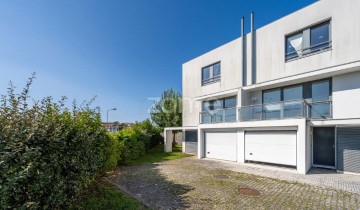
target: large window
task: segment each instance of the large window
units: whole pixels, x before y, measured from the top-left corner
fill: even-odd
[[[331,109],[327,102],[328,101],[330,100],[330,81],[326,80],[325,81],[321,81],[313,83],[312,86],[312,103],[310,107],[311,116],[314,118],[324,118],[331,115]]]
[[[229,98],[225,98],[208,101],[203,101],[202,107],[203,111],[213,110],[224,109],[236,108],[236,97],[227,97]]]
[[[329,47],[330,35],[330,23],[328,22],[314,27],[313,26],[310,30],[310,46],[311,52],[317,51],[322,49],[325,48]]]
[[[322,118],[331,116],[331,108],[330,104],[331,98],[331,82],[330,78],[325,80],[305,83],[292,86],[284,87],[275,89],[265,90],[263,92],[263,114],[265,119],[278,118],[297,117],[304,116],[305,112],[304,108],[305,108],[303,101],[305,98],[310,107],[309,114],[312,118]]]
[[[221,63],[219,62],[214,64],[213,64],[209,66],[202,68],[202,85],[204,85],[219,81],[220,81],[221,73]]]
[[[231,122],[236,121],[236,97],[227,97],[229,98],[216,99],[218,100],[204,101],[202,104],[201,123],[225,122]]]
[[[286,36],[286,49],[285,60],[287,61],[301,57],[305,55],[308,55],[312,53],[331,48],[330,27],[330,21],[327,21],[318,25],[304,29],[299,32]]]
[[[302,55],[303,41],[303,32],[297,34],[289,36],[286,39],[286,57],[287,61],[289,59],[296,58]]]
[[[281,94],[280,89],[273,89],[271,90],[265,90],[263,93],[263,99],[264,103],[271,103],[281,101]]]
[[[297,85],[295,86],[287,87],[283,88],[283,102],[284,100],[283,107],[283,117],[287,118],[290,117],[294,117],[303,116],[304,111],[303,108],[303,104],[301,100],[303,99],[303,86],[301,85]]]
[[[270,90],[267,90],[263,92],[263,100],[266,105],[265,104],[263,108],[264,110],[264,117],[268,119],[275,118],[280,118],[281,112],[281,104],[277,103],[280,101],[281,101],[281,89],[274,89]]]

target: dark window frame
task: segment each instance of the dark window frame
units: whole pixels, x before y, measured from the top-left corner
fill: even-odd
[[[283,91],[281,87],[279,88],[275,88],[264,90],[262,92],[262,101],[264,104],[264,93],[274,91],[279,90],[280,94],[280,101],[284,100],[283,99]],[[268,102],[271,103],[277,103],[275,102]]]
[[[332,20],[331,18],[327,18],[327,19],[320,21],[308,26],[298,30],[292,32],[285,35],[284,40],[284,56],[285,62],[289,62],[295,60],[309,56],[326,51],[331,50],[332,48]],[[320,26],[325,25],[325,24],[329,24],[329,28],[328,35],[329,36],[328,45],[316,50],[314,50],[312,52],[311,48],[315,46],[311,46],[311,30]],[[289,57],[288,58],[289,54],[287,51],[288,50],[287,43],[288,38],[289,38],[296,35],[302,33],[303,35],[303,39],[302,43],[307,42],[309,42],[310,47],[304,48],[302,45],[302,55],[298,55]],[[308,40],[304,40],[304,32],[306,31],[309,30],[308,35]],[[292,54],[294,53],[289,53]]]
[[[266,104],[264,102],[264,92],[280,89],[280,101],[277,102],[284,102],[284,89],[286,88],[298,86],[302,86],[302,99],[300,99],[298,100],[312,99],[312,84],[327,81],[329,82],[329,98],[333,97],[332,96],[332,78],[328,78],[324,79],[321,79],[308,82],[300,83],[274,88],[263,90],[262,91],[262,104]],[[278,103],[276,102],[270,102],[273,103]]]
[[[299,30],[290,34],[286,35],[285,38],[285,60],[288,61],[299,58],[298,54],[297,56],[296,48],[295,51],[291,53],[292,54],[294,54],[295,52],[296,56],[289,58],[287,58],[287,56],[291,54],[286,51],[288,50],[288,38],[290,38],[297,35],[301,33],[303,37],[304,35],[304,31],[305,29],[301,30]]]
[[[329,20],[313,26],[309,28],[310,32],[309,40],[311,53],[314,53],[318,51],[321,51],[323,48],[318,49],[314,50],[312,49],[316,46],[311,44],[312,40],[312,30],[313,30],[322,26],[327,25],[328,25],[328,35],[327,46],[324,47],[324,49],[326,49],[330,47],[331,47],[331,21]]]
[[[208,102],[210,104],[209,107],[212,107],[210,106],[215,107],[212,105],[210,105],[214,102],[218,100],[221,100],[222,102],[222,108],[213,109],[209,109],[209,110],[214,111],[218,110],[229,109],[236,108],[237,106],[237,96],[228,96],[230,97],[226,97],[212,100],[206,101],[202,101],[202,112],[206,111],[208,110],[204,110],[204,103]],[[230,99],[233,98],[236,100],[236,106],[234,107],[226,108],[225,105],[225,101],[226,99]]]
[[[221,79],[221,61],[219,61],[214,63],[213,63],[204,67],[202,67],[201,72],[201,85],[203,86],[217,82],[219,82]],[[210,75],[209,79],[204,80],[203,73],[204,69],[208,68],[210,67],[209,73]],[[219,75],[215,77],[214,76],[214,66],[216,65],[219,64]]]

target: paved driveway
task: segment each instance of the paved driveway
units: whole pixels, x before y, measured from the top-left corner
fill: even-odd
[[[225,163],[215,161],[201,160],[193,157],[164,162],[157,164],[149,164],[140,166],[126,167],[122,167],[109,179],[116,184],[123,190],[142,201],[151,208],[156,209],[331,209],[360,209],[360,194],[343,191],[338,189],[282,180],[231,170],[223,169]],[[254,195],[244,195],[239,192],[239,188],[250,188],[250,190],[245,190],[245,193],[253,193]],[[256,196],[256,191],[261,194]],[[322,174],[325,180],[326,175]]]

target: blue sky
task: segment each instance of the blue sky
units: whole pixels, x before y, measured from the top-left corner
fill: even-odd
[[[173,88],[181,92],[181,69],[183,63],[208,51],[239,37],[240,33],[240,20],[243,15],[246,19],[246,31],[249,31],[249,18],[251,10],[255,12],[255,29],[260,27],[314,2],[316,0],[228,0],[224,1],[216,0],[69,0],[44,0],[20,1],[6,0],[1,2],[0,13],[0,94],[4,94],[11,79],[20,90],[32,72],[37,72],[37,78],[31,90],[31,96],[37,100],[45,96],[52,96],[57,99],[64,95],[71,99],[82,101],[97,96],[94,106],[101,106],[103,119],[106,120],[106,109],[116,107],[118,111],[112,111],[109,115],[109,121],[131,122],[140,121],[149,117],[147,110],[155,98],[159,97],[163,90]]]

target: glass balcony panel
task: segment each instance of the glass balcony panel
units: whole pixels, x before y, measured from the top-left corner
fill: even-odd
[[[295,101],[291,102],[284,102],[284,110],[283,112],[284,118],[301,117],[305,116],[304,115],[304,106],[302,101]]]
[[[226,109],[224,110],[225,122],[235,122],[236,120],[236,110],[235,108],[233,109]]]
[[[244,107],[241,108],[239,112],[240,120],[241,121],[261,120],[262,118],[263,109],[263,105],[262,104],[260,105],[256,105]]]
[[[212,121],[213,123],[222,122],[223,120],[223,110],[216,110],[218,111],[213,111],[212,114]]]
[[[311,118],[328,118],[332,116],[331,111],[331,103],[330,101],[326,101],[324,102],[320,102],[312,103],[310,106],[310,110]]]
[[[201,116],[201,123],[204,124],[212,122],[211,121],[211,117],[210,113],[206,112],[204,112],[200,114]]]
[[[264,104],[264,119],[276,119],[276,118],[280,119],[281,117],[281,104]]]

